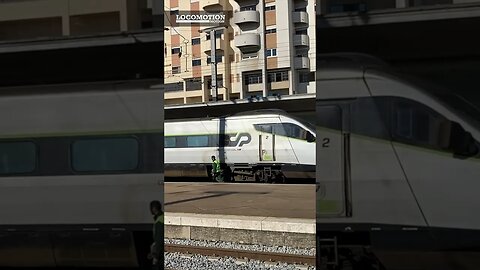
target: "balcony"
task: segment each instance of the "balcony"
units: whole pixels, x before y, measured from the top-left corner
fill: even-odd
[[[252,26],[254,25],[258,27],[258,26],[260,22],[260,15],[258,11],[254,10],[248,10],[244,11],[241,11],[234,13],[233,18],[233,22],[239,26],[239,27],[246,26]]]
[[[216,51],[217,55],[223,55],[224,53],[225,47],[224,43],[225,44],[224,40],[219,38],[217,38],[215,39],[216,45]],[[205,54],[210,55],[211,55],[211,40],[203,40],[202,43],[202,48]]]
[[[305,34],[294,35],[294,42],[293,42],[295,47],[300,48],[304,48],[309,47],[309,36]]]
[[[293,12],[292,17],[293,21],[296,27],[297,26],[304,26],[309,24],[308,13],[303,11],[296,11],[298,12]]]
[[[309,58],[305,56],[300,56],[302,57],[295,57],[294,62],[294,68],[297,69],[309,69],[310,67],[310,60]]]
[[[211,12],[215,12],[224,11],[228,4],[228,0],[200,0],[199,2],[200,7],[203,7],[204,11]]]
[[[260,35],[256,33],[246,33],[236,36],[234,42],[235,42],[235,46],[239,48],[242,52],[254,52],[259,50],[260,48]]]

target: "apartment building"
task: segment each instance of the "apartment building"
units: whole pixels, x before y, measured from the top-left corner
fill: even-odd
[[[153,24],[152,0],[32,0],[0,0],[0,41],[36,39],[58,37],[79,36],[134,31],[142,29],[152,28]]]
[[[126,80],[144,78],[161,78],[163,71],[162,59],[163,53],[163,0],[0,0],[0,81],[0,86],[78,82],[83,81],[118,80]]]
[[[311,93],[315,93],[314,77],[316,44],[315,35],[315,1],[296,0],[193,0],[188,1],[170,0],[165,3],[165,11],[171,14],[166,23],[170,25],[165,33],[165,104],[187,104],[212,101],[211,80],[212,76],[211,59],[211,39],[215,38],[217,73],[218,100],[230,100],[254,97],[280,96]],[[209,32],[200,31],[209,27],[198,25],[175,25],[174,16],[183,11],[201,11],[212,12],[221,10],[228,12],[229,16],[225,27],[216,31],[214,37]]]

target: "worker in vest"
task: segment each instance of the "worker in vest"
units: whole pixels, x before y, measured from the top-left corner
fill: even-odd
[[[153,237],[154,241],[151,246],[151,252],[148,258],[152,259],[153,269],[163,269],[164,263],[164,213],[162,209],[162,205],[159,201],[155,200],[150,203],[150,210],[152,215],[154,219],[153,232]]]
[[[223,172],[220,165],[220,161],[216,159],[216,157],[215,156],[211,156],[212,162],[213,162],[212,167],[212,175],[213,179],[217,181],[218,182],[223,182]]]

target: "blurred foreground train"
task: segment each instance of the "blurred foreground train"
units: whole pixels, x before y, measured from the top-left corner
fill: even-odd
[[[480,109],[449,91],[399,75],[377,59],[362,55],[332,54],[318,57],[317,72],[317,180],[317,236],[320,240],[320,269],[408,269],[437,270],[478,269],[480,262],[480,202],[479,198],[480,184]]]
[[[89,267],[135,267],[148,265],[147,255],[152,239],[152,217],[149,211],[149,201],[163,199],[163,95],[160,89],[150,89],[151,81],[133,84],[87,84],[55,86],[5,88],[1,90],[0,110],[0,267],[10,266],[37,267]]]
[[[170,121],[165,123],[165,177],[211,177],[211,156],[215,156],[222,162],[226,181],[283,182],[287,179],[315,179],[315,127],[307,122],[295,118],[279,110],[259,110],[241,113],[233,116],[207,119],[195,119]]]

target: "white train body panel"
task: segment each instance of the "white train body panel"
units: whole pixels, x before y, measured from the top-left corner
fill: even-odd
[[[167,176],[169,176],[169,167],[183,166],[184,172],[180,176],[195,175],[193,167],[190,173],[185,164],[200,165],[199,170],[207,171],[203,166],[211,164],[211,156],[215,156],[228,165],[273,165],[308,166],[313,168],[315,164],[315,142],[308,142],[304,140],[282,135],[277,132],[266,130],[262,131],[259,125],[270,125],[277,129],[282,129],[280,133],[285,134],[284,125],[290,125],[301,131],[303,136],[308,132],[315,137],[313,130],[293,118],[280,114],[254,114],[204,120],[176,121],[165,123],[165,163],[167,167]],[[207,136],[219,136],[219,134],[228,135],[227,142],[224,146],[216,138],[214,143],[208,141]],[[179,146],[179,137],[186,138],[186,145]],[[194,143],[195,138],[202,140],[200,146]]]
[[[0,168],[0,249],[4,250],[0,256],[0,267],[9,266],[40,267],[67,266],[135,267],[146,260],[146,254],[136,253],[135,244],[137,240],[151,242],[152,217],[148,207],[151,200],[163,201],[163,94],[161,90],[149,89],[149,83],[141,82],[132,84],[104,84],[51,86],[60,92],[47,86],[4,89],[0,100]],[[21,152],[19,147],[23,144],[35,147],[33,152]],[[86,254],[82,250],[93,243],[99,247]],[[89,152],[96,150],[89,143],[97,143],[99,154],[98,158]],[[123,148],[127,143],[132,146],[133,157]],[[96,169],[97,164],[88,160],[89,154],[100,163]],[[122,157],[113,163],[112,152]],[[31,168],[25,165],[33,162],[27,154],[32,154],[34,161]],[[86,163],[94,168],[90,171],[83,169]],[[80,250],[74,254],[68,251],[71,247]],[[101,169],[109,167],[118,169]],[[11,151],[9,147],[19,151]]]
[[[416,269],[453,269],[448,265],[454,261],[469,270],[480,263],[478,253],[460,253],[463,249],[472,250],[480,248],[480,219],[476,214],[480,208],[478,197],[480,173],[480,111],[464,100],[456,104],[456,97],[444,98],[445,93],[428,85],[399,77],[387,67],[339,63],[335,65],[333,60],[331,66],[327,65],[317,71],[317,120],[317,185],[317,231],[319,237],[343,235],[343,241],[339,245],[356,245],[349,242],[348,232],[357,232],[367,236],[365,246],[371,246],[386,267]],[[413,260],[403,260],[395,256],[418,256]],[[443,261],[448,255],[451,261]]]

